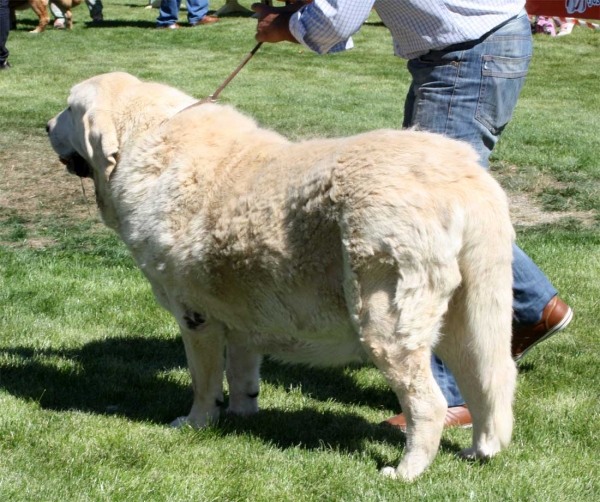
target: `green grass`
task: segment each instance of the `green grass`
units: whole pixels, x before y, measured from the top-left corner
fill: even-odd
[[[371,366],[318,370],[266,361],[262,371],[261,414],[246,420],[229,418],[206,430],[171,430],[167,422],[187,412],[191,403],[190,380],[175,322],[154,303],[150,288],[118,239],[89,214],[77,180],[66,175],[48,145],[44,130],[46,121],[64,107],[70,86],[102,71],[125,70],[144,79],[166,82],[200,98],[212,93],[254,45],[255,20],[241,16],[228,16],[215,25],[173,32],[152,30],[157,12],[143,9],[144,3],[117,1],[105,5],[105,25],[91,26],[85,7],[74,9],[75,28],[71,33],[49,29],[42,35],[29,35],[36,22],[31,11],[21,13],[19,28],[8,40],[13,70],[0,74],[0,432],[0,500],[278,501],[315,500],[518,500],[561,501],[600,500],[598,329],[600,322],[600,98],[597,75],[600,64],[600,34],[579,27],[567,38],[536,36],[534,61],[519,106],[493,157],[493,170],[510,193],[527,194],[548,211],[567,211],[566,217],[550,224],[518,229],[519,243],[547,274],[576,313],[568,330],[532,351],[520,365],[514,441],[509,449],[485,464],[460,462],[454,454],[470,442],[470,431],[446,430],[440,452],[430,469],[412,485],[381,478],[376,470],[397,463],[405,447],[402,434],[376,425],[399,409],[396,400],[377,371]],[[403,98],[410,80],[403,62],[393,57],[389,33],[373,19],[355,39],[357,48],[344,54],[319,57],[295,45],[264,46],[225,90],[220,98],[292,138],[346,135],[380,127],[401,127]]]

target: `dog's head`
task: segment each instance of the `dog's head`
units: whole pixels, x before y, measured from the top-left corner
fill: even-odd
[[[48,122],[46,128],[53,148],[69,172],[78,176],[93,178],[96,184],[108,182],[117,164],[123,143],[167,119],[197,101],[192,98],[168,86],[152,83],[144,83],[132,75],[120,71],[97,76],[75,85],[71,90],[68,100],[68,107]]]
[[[62,163],[66,165],[68,172],[83,178],[90,178],[94,180],[96,200],[106,223],[115,228],[115,215],[111,179],[116,173],[121,153],[128,145],[145,136],[147,132],[197,101],[193,98],[165,85],[153,83],[144,83],[135,77],[124,72],[116,72],[96,76],[73,86],[68,99],[68,107],[48,122],[46,128],[52,146]]]
[[[179,111],[196,102],[193,98],[163,84],[145,83],[123,71],[96,76],[73,86],[68,99],[68,107],[48,122],[46,128],[52,147],[71,174],[93,179],[97,203],[106,224],[114,229],[119,225],[114,203],[113,184],[109,182],[115,176],[121,155],[127,146],[146,136],[146,133],[173,116]]]
[[[120,98],[124,91],[132,86],[141,83],[138,79],[126,73],[112,73],[91,78],[73,87],[68,98],[68,107],[48,122],[46,128],[53,148],[69,172],[80,177],[95,178],[100,175],[104,180],[108,180],[117,162],[119,150],[119,141],[116,127],[115,114],[118,110]]]

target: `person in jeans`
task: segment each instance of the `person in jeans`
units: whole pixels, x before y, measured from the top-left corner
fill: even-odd
[[[179,28],[178,19],[179,12],[181,5],[181,0],[162,0],[160,4],[159,13],[156,29],[175,29]],[[217,17],[207,15],[209,4],[208,0],[187,0],[187,15],[190,26],[196,26],[214,23],[218,21]]]
[[[311,3],[298,3],[278,8],[255,3],[252,7],[258,14],[257,41],[273,43],[287,41],[300,43],[318,54],[340,52],[353,46],[351,35],[357,32],[374,8],[392,35],[395,54],[407,60],[412,81],[405,100],[403,126],[442,134],[468,143],[478,152],[481,166],[488,170],[488,159],[503,130],[511,119],[528,70],[532,52],[531,28],[524,7],[524,0],[480,0],[476,2],[457,0],[315,0]],[[557,297],[557,291],[530,258],[518,247],[514,245],[513,274],[513,356],[516,361],[538,343],[566,327],[572,317],[572,309]],[[448,403],[445,426],[471,426],[471,417],[452,374],[439,358],[432,354],[432,372]],[[406,430],[406,419],[402,413],[385,422]]]
[[[10,12],[8,0],[0,0],[0,70],[10,69],[12,67],[8,62],[8,58],[9,52],[6,45],[10,28]]]

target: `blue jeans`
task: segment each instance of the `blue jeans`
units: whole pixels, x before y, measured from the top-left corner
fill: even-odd
[[[8,0],[0,0],[0,64],[2,64],[7,60],[9,53],[8,49],[6,47],[6,43],[8,38],[10,27],[10,13]]]
[[[103,5],[101,0],[84,0],[87,6],[89,11],[90,18],[94,19],[102,16],[103,12]],[[60,8],[55,4],[50,1],[50,8],[53,15],[55,19],[64,19],[64,15]]]
[[[178,17],[181,4],[181,0],[162,0],[160,5],[159,16],[157,19],[157,27],[165,27],[174,24],[178,21]],[[209,6],[208,0],[187,0],[187,18],[190,23],[194,23],[200,21],[207,14]]]
[[[481,167],[488,169],[488,159],[503,130],[511,119],[527,73],[532,52],[531,28],[525,10],[520,15],[477,40],[430,52],[407,63],[413,79],[406,98],[404,126],[439,133],[469,143],[479,153]],[[523,251],[514,245],[513,274],[513,325],[518,327],[537,323],[545,306],[557,292],[545,276]],[[453,376],[437,357],[432,356],[432,367],[434,375],[450,407],[465,404]]]

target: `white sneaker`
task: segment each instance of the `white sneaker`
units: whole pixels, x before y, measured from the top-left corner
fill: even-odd
[[[571,22],[566,22],[561,25],[560,30],[557,36],[562,36],[571,34],[572,31],[575,25],[575,23]]]
[[[65,20],[62,18],[56,18],[53,24],[53,28],[61,30],[65,29]]]

